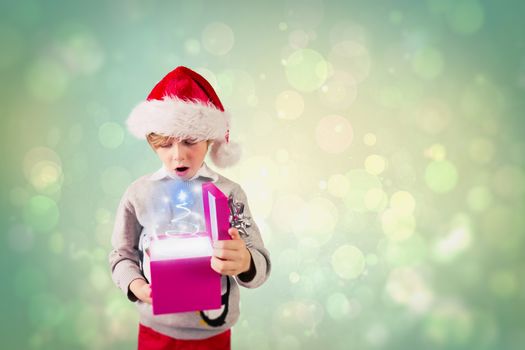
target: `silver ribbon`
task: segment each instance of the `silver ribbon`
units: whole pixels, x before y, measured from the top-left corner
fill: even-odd
[[[237,228],[241,237],[248,237],[249,235],[246,229],[251,227],[251,217],[245,215],[245,207],[244,203],[235,200],[231,194],[228,199],[228,203],[230,211],[229,219],[231,226]]]

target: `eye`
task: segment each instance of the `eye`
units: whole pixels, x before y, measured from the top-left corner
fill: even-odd
[[[194,145],[197,143],[198,143],[198,141],[194,139],[187,139],[183,140],[183,142],[184,144],[189,146]]]

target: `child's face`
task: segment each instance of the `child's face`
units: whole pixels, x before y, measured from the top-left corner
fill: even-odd
[[[156,152],[163,163],[166,169],[183,180],[187,180],[194,176],[201,166],[203,162],[208,149],[208,143],[206,140],[202,141],[196,141],[189,139],[178,140],[171,138],[162,143],[159,147],[156,148]]]

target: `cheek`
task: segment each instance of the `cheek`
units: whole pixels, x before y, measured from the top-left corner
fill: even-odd
[[[206,154],[207,150],[206,147],[202,148],[203,147],[199,147],[189,152],[189,156],[193,159],[199,160],[204,158]]]
[[[165,150],[161,150],[157,152],[158,155],[161,160],[161,161],[165,163],[165,162],[169,161],[170,157],[169,154],[170,153]]]
[[[199,157],[200,159],[204,159],[206,155],[207,151],[207,147],[203,147],[200,151],[199,153]]]

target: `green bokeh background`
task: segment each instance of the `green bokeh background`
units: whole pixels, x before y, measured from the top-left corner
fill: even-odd
[[[0,109],[2,125],[2,241],[0,294],[2,301],[0,336],[2,349],[128,349],[136,347],[137,317],[133,306],[111,282],[107,257],[115,209],[125,188],[136,178],[161,166],[147,144],[130,136],[124,125],[129,112],[167,72],[179,65],[190,66],[209,79],[233,117],[231,137],[244,145],[244,158],[239,165],[221,173],[242,184],[273,260],[272,278],[258,290],[242,290],[242,317],[232,331],[234,349],[522,349],[525,345],[525,257],[525,149],[524,132],[525,46],[522,2],[462,0],[392,1],[277,1],[254,3],[239,1],[42,1],[2,2],[0,9]]]

